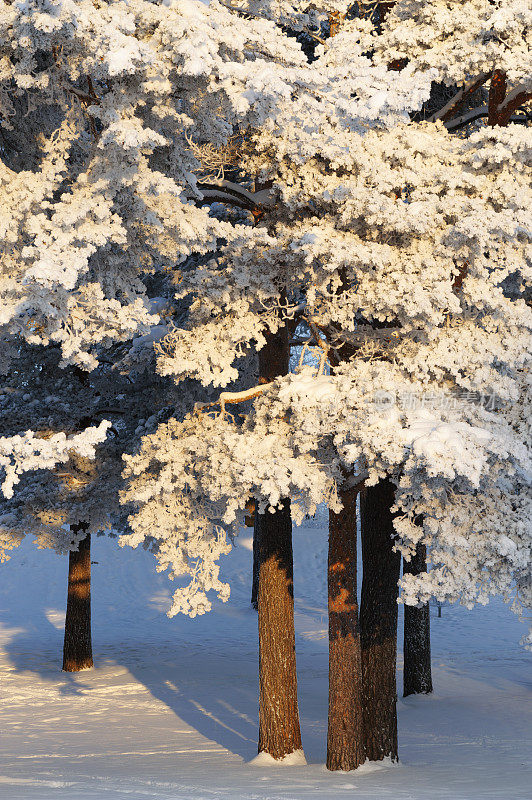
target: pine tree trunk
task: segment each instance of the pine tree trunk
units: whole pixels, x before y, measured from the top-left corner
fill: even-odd
[[[420,608],[404,605],[404,653],[403,692],[405,697],[412,694],[432,692],[430,629],[430,617],[429,604],[427,603]],[[418,575],[427,571],[426,556],[426,546],[418,543],[415,554],[409,563],[403,559],[403,573]]]
[[[259,527],[261,515],[255,512],[253,532],[253,569],[252,580],[251,603],[252,607],[256,610],[258,609],[259,570],[260,560],[260,532]]]
[[[275,334],[266,333],[267,344],[258,352],[259,384],[272,382],[276,377],[288,374],[289,370],[290,349],[289,338],[290,332],[286,325]],[[259,515],[255,509],[253,532],[253,566],[251,600],[252,608],[258,609],[260,559],[260,521],[265,515]]]
[[[258,608],[259,630],[259,671],[260,687],[259,710],[259,736],[258,751],[268,753],[275,759],[281,759],[286,755],[301,749],[301,738],[298,712],[294,617],[293,582],[292,531],[289,500],[285,499],[283,508],[272,514],[267,511],[261,522]]]
[[[63,670],[69,672],[75,672],[93,667],[91,632],[91,585],[90,534],[80,541],[78,551],[70,551],[69,558],[68,592],[63,653]]]
[[[330,770],[354,770],[365,760],[363,733],[361,650],[357,597],[356,508],[357,489],[352,488],[339,491],[343,507],[340,513],[329,512],[328,597],[329,627],[329,704],[326,766]]]
[[[368,760],[378,761],[388,757],[398,761],[396,698],[396,660],[398,583],[400,571],[400,554],[393,552],[393,516],[390,510],[394,502],[394,485],[388,480],[382,480],[375,486],[366,488],[361,494],[360,502],[363,569],[360,622],[361,630],[364,730],[365,755]]]
[[[284,498],[283,507],[272,513],[268,509],[257,523],[258,541],[258,617],[259,639],[259,734],[258,751],[268,753],[275,759],[280,759],[293,752],[302,749],[298,708],[295,645],[293,578],[292,528],[289,499]],[[266,345],[259,353],[259,368],[261,381],[268,382],[277,376],[287,374],[289,367],[289,345],[287,329],[283,328],[276,335],[270,335]]]

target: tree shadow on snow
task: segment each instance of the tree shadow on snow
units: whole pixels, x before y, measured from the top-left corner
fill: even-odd
[[[92,619],[95,671],[65,673],[61,671],[63,638],[62,615],[66,606],[67,580],[67,558],[37,550],[27,541],[2,569],[6,572],[0,588],[0,621],[9,631],[3,646],[4,662],[8,661],[20,674],[37,676],[66,698],[92,692],[100,668],[99,688],[109,665],[121,667],[177,716],[171,727],[180,728],[179,720],[204,737],[247,761],[256,756],[258,733],[258,692],[257,617],[249,605],[251,554],[245,547],[234,552],[236,578],[228,604],[216,603],[212,612],[196,619],[166,617],[163,608],[169,589],[166,577],[154,574],[152,555],[117,547],[103,537],[94,542]],[[324,613],[311,603],[305,613]]]
[[[247,663],[245,672],[235,653],[235,662],[208,652],[191,653],[184,648],[174,647],[144,654],[144,663],[127,663],[127,659],[120,659],[120,663],[127,668],[134,678],[145,686],[151,694],[175,713],[177,717],[207,739],[216,743],[247,761],[256,756],[258,730],[256,665]]]
[[[154,576],[151,556],[118,549],[114,543],[97,540],[94,550],[92,621],[95,670],[69,673],[62,672],[63,622],[67,591],[68,559],[51,552],[37,551],[30,541],[23,542],[10,561],[0,567],[3,573],[0,585],[0,624],[4,631],[1,661],[30,682],[42,681],[61,696],[74,698],[94,690],[94,675],[111,663],[124,668],[158,700],[174,712],[179,719],[203,736],[247,760],[255,756],[258,731],[257,710],[258,687],[256,654],[257,616],[247,608],[247,600],[242,602],[242,608],[225,606],[215,619],[210,615],[194,620],[180,618],[169,620],[153,600],[158,593],[158,579]],[[181,727],[176,718],[175,729]],[[164,577],[159,583],[166,586]]]
[[[10,631],[9,640],[3,644],[2,650],[6,659],[16,672],[29,675],[38,675],[40,679],[48,683],[53,683],[62,696],[78,696],[85,693],[92,688],[80,678],[80,673],[68,673],[62,671],[63,628],[57,628],[48,618],[45,603],[42,608],[33,603],[31,617],[23,616],[16,604],[10,605],[3,603],[0,612],[0,624]]]

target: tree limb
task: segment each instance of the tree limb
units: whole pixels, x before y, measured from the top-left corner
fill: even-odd
[[[222,189],[204,189],[203,187],[199,187],[202,195],[202,199],[211,202],[217,202],[235,206],[252,211],[255,206],[247,200],[232,194],[224,192]]]
[[[225,179],[221,179],[208,182],[198,182],[197,186],[204,198],[216,202],[231,204],[252,211],[256,211],[266,206],[274,204],[271,189],[267,188],[256,192],[251,192],[241,185]]]
[[[532,92],[527,91],[522,83],[510,91],[498,108],[498,117],[500,125],[506,125],[514,111],[516,111],[519,107],[532,100]]]
[[[486,105],[482,107],[479,107],[459,117],[455,118],[444,124],[449,132],[453,132],[469,124],[477,119],[488,117],[488,109]],[[510,117],[504,121],[504,125],[508,122],[520,123],[522,124],[530,120],[530,116],[527,112],[526,116],[521,117],[515,115]]]
[[[487,81],[491,74],[487,72],[482,74],[469,84],[465,86],[456,94],[449,101],[443,108],[428,118],[427,122],[434,122],[439,119],[444,123],[453,117],[453,114],[465,103],[467,99]]]
[[[194,414],[209,408],[219,405],[222,417],[225,413],[225,408],[226,404],[238,403],[246,401],[260,395],[273,386],[273,382],[265,384],[261,384],[239,392],[222,392],[217,401],[210,403],[195,403],[194,410]]]
[[[461,128],[482,117],[488,117],[489,112],[487,104],[485,105],[471,110],[460,116],[452,119],[444,123],[446,128],[450,133]]]
[[[501,124],[499,117],[499,109],[503,102],[506,94],[507,84],[506,73],[504,70],[494,69],[492,76],[489,90],[488,109],[488,124],[492,126]]]

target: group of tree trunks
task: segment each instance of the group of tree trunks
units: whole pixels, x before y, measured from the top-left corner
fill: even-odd
[[[327,767],[331,770],[353,770],[366,760],[398,759],[396,703],[397,588],[400,572],[400,554],[393,551],[393,521],[394,485],[387,479],[360,492],[360,520],[363,572],[359,620],[357,596],[357,498],[360,486],[350,485],[348,474],[339,492],[343,510],[329,513],[328,594],[329,630],[329,704],[327,746]],[[279,759],[302,748],[298,708],[294,616],[292,529],[289,498],[284,498],[282,507],[255,514],[252,602],[258,610],[259,648],[259,750]],[[69,555],[68,593],[62,670],[73,672],[92,667],[90,588],[91,569],[89,533]],[[431,692],[429,605],[422,608],[405,607],[404,656],[404,694]],[[259,354],[260,381],[267,382],[289,371],[289,338],[285,327],[271,336]],[[411,561],[404,564],[404,571],[416,574],[426,570],[426,550],[420,545]]]
[[[396,700],[396,651],[398,607],[397,603],[401,558],[394,550],[393,506],[394,486],[390,480],[381,480],[376,486],[364,488],[360,496],[360,511],[363,575],[359,621],[357,597],[357,522],[356,513],[358,486],[350,486],[348,474],[339,492],[343,508],[338,514],[329,512],[328,590],[329,634],[329,704],[327,746],[327,768],[331,770],[354,770],[366,760],[398,759]],[[285,499],[282,508],[255,515],[252,603],[259,610],[259,750],[279,759],[302,747],[297,700],[294,617],[292,540],[289,499]],[[405,694],[431,691],[429,605],[422,608],[405,608]],[[288,331],[283,329],[271,336],[259,356],[260,381],[268,382],[289,371]],[[405,562],[404,569],[416,575],[426,569],[426,551],[420,546],[411,562]]]
[[[331,770],[354,770],[367,759],[377,761],[387,757],[398,760],[396,700],[396,652],[398,608],[397,603],[401,556],[393,550],[394,538],[392,507],[394,502],[394,486],[389,480],[384,480],[360,493],[360,520],[363,572],[359,623],[357,599],[357,554],[356,513],[357,487],[342,489],[339,494],[344,508],[339,514],[329,513],[328,601],[329,613],[329,707],[327,749],[327,768]],[[405,606],[404,635],[404,695],[432,692],[430,645],[430,620],[428,604],[420,608]],[[426,571],[426,547],[419,544],[415,556],[403,565],[404,572],[416,574]]]

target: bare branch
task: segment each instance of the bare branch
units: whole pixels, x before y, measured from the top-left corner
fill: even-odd
[[[309,338],[298,337],[294,337],[289,341],[289,345],[292,346],[302,346],[309,343]]]
[[[303,302],[291,307],[287,304],[283,309],[285,313],[285,318],[289,319],[293,319],[298,316],[302,314],[306,308],[306,302]]]
[[[326,362],[329,356],[330,350],[334,351],[327,339],[326,335],[318,326],[315,322],[307,318],[308,325],[314,337],[316,343],[322,350],[318,371],[318,375],[323,374]],[[323,333],[323,339],[322,337],[321,333]]]
[[[222,179],[218,182],[217,180],[215,183],[230,191],[235,193],[248,199],[255,204],[261,204],[263,205],[267,203],[271,196],[271,191],[269,187],[256,192],[251,192],[241,185],[225,179]]]
[[[74,87],[67,82],[63,80],[63,87],[68,93],[72,94],[76,97],[83,103],[86,105],[100,105],[100,98],[94,94],[84,92]]]
[[[217,202],[235,206],[251,211],[253,209],[253,205],[248,201],[233,194],[227,193],[220,189],[204,189],[201,185],[200,190],[202,195],[202,199],[211,202]]]
[[[269,188],[263,189],[257,192],[251,192],[241,185],[225,179],[222,179],[209,182],[198,182],[197,186],[204,198],[214,202],[220,202],[234,205],[252,211],[256,211],[266,206],[273,204],[273,195]]]
[[[463,89],[442,109],[430,117],[428,121],[442,120],[447,130],[451,132],[459,129],[478,119],[487,117],[490,125],[505,125],[510,121],[521,121],[517,118],[512,117],[515,111],[532,99],[532,93],[527,91],[523,84],[516,87],[504,97],[506,85],[504,74],[500,70],[496,70],[493,74],[489,103],[471,110],[458,117],[452,117],[453,112],[489,78],[491,73],[485,73],[477,78],[473,83]]]

